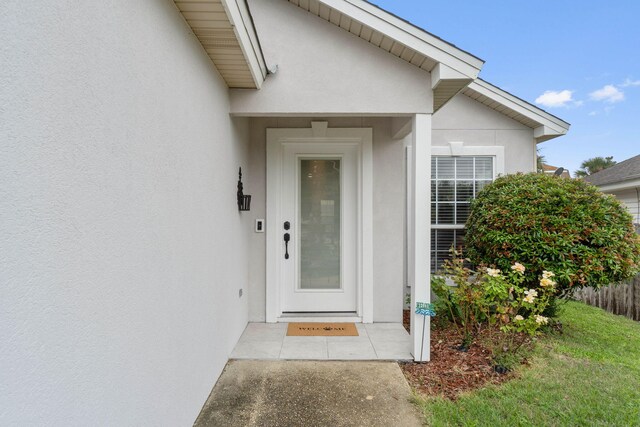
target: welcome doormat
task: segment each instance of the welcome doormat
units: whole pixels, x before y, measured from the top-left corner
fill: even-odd
[[[354,323],[288,323],[287,336],[359,336],[357,329]]]

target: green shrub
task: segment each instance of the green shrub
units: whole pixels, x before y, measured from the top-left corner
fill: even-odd
[[[469,347],[480,324],[478,304],[482,297],[481,288],[478,284],[478,277],[464,265],[464,261],[455,254],[452,260],[446,260],[442,271],[445,276],[431,276],[431,289],[437,297],[434,306],[438,320],[445,318],[451,322],[460,332],[463,337],[461,347]],[[445,277],[452,281],[455,286],[449,286]]]
[[[467,255],[474,264],[492,265],[505,271],[517,261],[526,267],[525,282],[530,288],[538,288],[538,280],[544,269],[555,271],[560,296],[568,296],[576,287],[591,286],[598,287],[620,282],[633,276],[639,271],[640,257],[640,240],[633,227],[631,214],[613,197],[602,193],[595,187],[581,180],[561,178],[542,174],[519,174],[501,177],[481,191],[472,204],[466,235]]]
[[[526,267],[518,262],[504,270],[481,267],[474,271],[464,266],[464,261],[456,253],[451,261],[446,260],[443,269],[444,276],[433,276],[431,282],[432,289],[438,298],[434,304],[438,318],[449,320],[460,332],[462,336],[461,347],[468,347],[480,331],[484,330],[483,336],[497,366],[508,369],[521,359],[522,348],[550,321],[544,314],[556,292],[555,273],[544,270],[538,279],[538,290],[524,286]],[[456,286],[448,286],[445,277],[452,281]]]

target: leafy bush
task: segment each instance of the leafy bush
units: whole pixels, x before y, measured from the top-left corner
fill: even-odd
[[[538,279],[545,268],[554,271],[561,296],[569,295],[574,288],[586,286],[598,287],[622,281],[635,275],[640,269],[640,240],[633,227],[631,214],[613,197],[602,193],[595,187],[581,180],[568,179],[540,174],[519,174],[501,177],[481,191],[472,204],[466,235],[467,254],[473,263],[491,265],[506,271],[514,262],[520,262],[526,267],[525,280],[529,287],[539,289]]]
[[[464,266],[464,260],[455,257],[451,260],[445,261],[442,272],[446,276],[432,276],[431,283],[431,289],[437,297],[433,305],[437,314],[436,321],[445,318],[457,327],[463,336],[461,347],[468,348],[472,342],[480,321],[478,307],[478,302],[481,297],[481,290],[476,281],[472,271]],[[445,277],[453,281],[456,286],[449,286]]]
[[[438,298],[434,304],[439,317],[448,319],[459,329],[463,337],[461,347],[468,347],[479,332],[484,329],[488,347],[492,352],[494,364],[507,369],[520,360],[520,351],[529,338],[534,337],[549,320],[543,314],[552,300],[556,290],[555,273],[544,270],[539,278],[537,289],[524,287],[526,267],[517,262],[505,271],[482,267],[475,271],[464,266],[464,261],[456,256],[450,261],[445,261],[443,272],[456,286],[448,286],[443,276],[433,276],[432,281],[432,289]]]

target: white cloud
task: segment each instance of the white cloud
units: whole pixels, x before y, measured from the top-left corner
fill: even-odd
[[[568,90],[564,90],[560,91],[546,91],[535,100],[536,104],[542,105],[546,107],[562,107],[567,106],[568,103],[572,102],[572,91]]]
[[[598,113],[596,111],[592,111],[587,114],[590,116],[596,116]]]
[[[632,80],[628,78],[620,85],[618,86],[622,87],[639,86],[640,86],[640,80]]]
[[[590,99],[597,101],[603,101],[609,103],[614,103],[619,102],[624,100],[624,93],[614,86],[612,85],[605,85],[604,87],[593,92],[589,94]]]

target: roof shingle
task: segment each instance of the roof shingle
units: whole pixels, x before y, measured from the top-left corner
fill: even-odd
[[[623,161],[613,166],[591,175],[584,178],[586,181],[598,186],[616,183],[633,179],[640,178],[640,155],[636,156]]]

